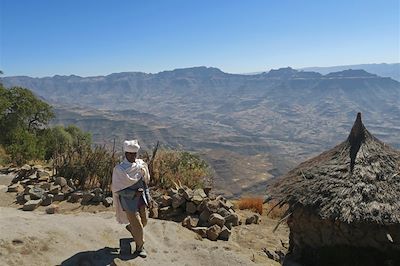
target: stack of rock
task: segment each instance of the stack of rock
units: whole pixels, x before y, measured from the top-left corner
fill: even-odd
[[[182,221],[183,226],[199,234],[201,237],[213,240],[221,239],[222,240],[228,240],[231,234],[232,227],[241,224],[238,214],[235,212],[233,204],[221,196],[210,195],[210,188],[204,189],[197,189],[193,190],[186,187],[181,187],[177,189],[169,189],[166,194],[155,197],[155,200],[158,206],[158,218],[178,221]]]
[[[15,175],[7,191],[17,193],[16,198],[17,203],[23,205],[22,209],[26,211],[31,211],[35,209],[39,206],[48,206],[55,202],[67,201],[75,203],[76,202],[80,202],[84,205],[91,204],[98,204],[102,202],[106,207],[112,206],[112,197],[107,197],[99,187],[90,191],[85,191],[77,190],[74,183],[71,179],[67,179],[63,177],[58,177],[52,176],[50,169],[42,167],[41,165],[36,165],[32,167],[28,165],[25,165],[19,169],[13,168],[8,168],[8,171],[2,169],[3,172],[14,173]]]

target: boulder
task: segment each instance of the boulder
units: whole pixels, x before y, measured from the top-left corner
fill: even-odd
[[[16,192],[18,193],[23,191],[24,190],[23,186],[18,183],[12,185],[10,185],[7,190],[7,192]]]
[[[70,187],[67,185],[66,185],[61,188],[61,192],[65,194],[69,194],[73,192],[74,190]]]
[[[59,186],[61,185],[51,184],[49,191],[51,194],[58,194],[60,192],[61,188],[61,186]]]
[[[238,226],[239,224],[239,217],[236,213],[232,213],[226,217],[225,218],[225,224],[229,224],[229,223],[234,226]]]
[[[53,204],[51,205],[50,206],[45,209],[47,210],[45,210],[47,214],[53,214],[58,212],[59,210],[59,209],[58,205]]]
[[[42,199],[39,199],[35,200],[30,200],[28,201],[24,204],[22,209],[25,211],[32,211],[38,207],[42,202]]]
[[[192,202],[187,202],[186,205],[186,212],[189,214],[194,214],[197,210],[197,206]]]
[[[223,226],[220,233],[218,238],[222,240],[227,241],[229,240],[231,234],[231,230],[229,229],[225,226]]]
[[[197,218],[192,218],[191,216],[187,216],[182,222],[182,226],[190,229],[197,226],[198,224],[199,219]]]
[[[31,199],[34,200],[43,199],[44,197],[45,190],[41,188],[37,187],[34,187],[30,189],[28,193],[29,194]]]
[[[201,225],[208,225],[208,221],[210,217],[211,213],[206,209],[205,209],[200,213],[199,220]]]
[[[106,197],[105,199],[104,197],[103,204],[105,207],[109,207],[112,206],[113,202],[113,198],[111,197]]]
[[[56,185],[60,185],[58,186],[63,187],[67,185],[67,180],[63,177],[56,177],[54,183]]]
[[[260,216],[259,214],[252,214],[252,215],[246,218],[245,223],[246,224],[257,224],[261,221]]]
[[[212,214],[211,214],[208,221],[209,225],[211,225],[211,226],[216,224],[220,226],[218,227],[223,227],[225,223],[225,220],[220,214],[214,213]]]
[[[219,235],[221,231],[221,227],[216,224],[211,226],[207,229],[206,234],[207,234],[207,238],[213,241],[217,240]]]
[[[171,197],[167,195],[162,195],[159,199],[160,207],[164,207],[171,206],[172,204],[172,197]]]
[[[99,203],[103,201],[104,197],[102,193],[98,194],[95,193],[94,197],[91,199],[91,202],[95,203]]]
[[[167,207],[160,208],[158,211],[158,214],[159,218],[163,219],[167,219],[175,217],[180,216],[183,214],[183,210],[180,208],[175,209],[171,206],[167,206]]]
[[[205,198],[207,199],[202,200],[200,204],[198,204],[197,209],[197,211],[201,213],[205,208],[209,199]],[[197,203],[194,202],[196,205]],[[193,201],[193,199],[191,200]]]
[[[209,228],[205,227],[195,227],[191,228],[192,231],[200,235],[200,236],[204,238],[207,237],[207,229]]]
[[[29,194],[29,192],[33,187],[34,189],[34,185],[27,185],[27,187],[26,185],[23,193],[25,194]]]
[[[175,209],[183,205],[186,201],[184,197],[179,195],[180,194],[175,194],[172,198],[172,207]]]
[[[48,205],[52,204],[54,197],[54,195],[50,194],[49,194],[45,196],[41,204],[43,206],[50,206]]]

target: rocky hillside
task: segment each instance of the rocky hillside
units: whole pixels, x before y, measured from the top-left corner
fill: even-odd
[[[120,138],[139,135],[147,143],[153,143],[160,138],[167,145],[201,152],[213,166],[217,174],[216,184],[221,188],[228,188],[234,194],[250,191],[262,191],[269,177],[281,174],[297,163],[335,145],[347,135],[356,113],[361,111],[372,133],[382,140],[400,148],[400,83],[390,78],[385,78],[360,70],[348,70],[326,74],[285,68],[254,75],[237,75],[225,73],[215,68],[197,67],[150,74],[142,73],[121,73],[94,77],[58,76],[43,78],[17,77],[5,77],[2,82],[7,86],[17,85],[27,87],[59,108],[56,123],[76,123],[85,129],[94,132],[95,140],[110,142],[116,135]]]

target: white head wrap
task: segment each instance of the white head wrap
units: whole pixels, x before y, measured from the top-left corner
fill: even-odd
[[[137,153],[139,151],[140,147],[139,143],[138,145],[138,140],[125,140],[123,144],[124,153],[125,152]]]

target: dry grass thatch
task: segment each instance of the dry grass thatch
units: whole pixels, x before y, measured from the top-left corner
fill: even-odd
[[[361,114],[359,113],[349,136],[347,140],[328,151],[299,165],[284,176],[270,188],[273,198],[278,200],[280,205],[288,203],[290,207],[288,213],[294,209],[303,206],[313,210],[323,219],[333,219],[349,223],[356,222],[365,222],[379,224],[400,224],[400,151],[395,150],[377,139],[366,130],[361,120]]]

